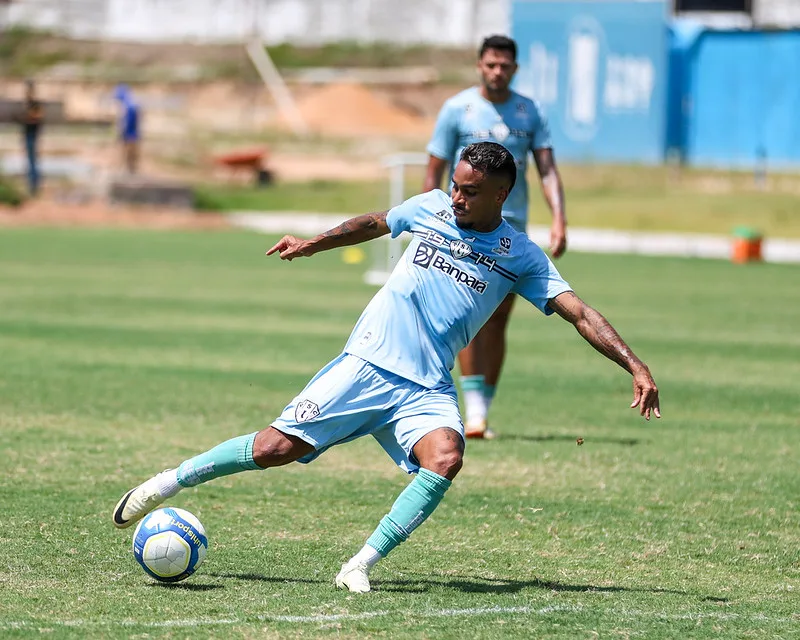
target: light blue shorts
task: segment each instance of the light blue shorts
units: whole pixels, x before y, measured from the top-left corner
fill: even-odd
[[[400,468],[409,473],[416,473],[420,468],[411,450],[424,435],[445,426],[456,431],[464,438],[464,429],[460,415],[455,387],[451,383],[432,390],[375,366],[353,355],[341,354],[317,373],[304,389],[284,410],[272,426],[283,433],[293,435],[314,446],[315,451],[298,460],[303,463],[311,462],[330,447],[371,434]]]

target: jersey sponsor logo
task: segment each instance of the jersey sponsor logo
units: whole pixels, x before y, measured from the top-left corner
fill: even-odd
[[[437,251],[437,247],[426,242],[420,242],[416,249],[412,263],[425,269],[434,268],[455,280],[460,285],[466,286],[482,295],[488,286],[488,282],[479,279],[453,264]],[[462,241],[457,241],[465,245]]]
[[[447,222],[453,217],[453,213],[445,209],[440,211],[434,212],[434,216],[440,220]]]
[[[478,130],[466,132],[463,136],[466,139],[488,140],[493,138],[498,139],[496,133],[502,135],[504,141],[511,135],[518,139],[524,140],[533,136],[529,130],[517,128],[510,128],[505,125],[501,128],[497,125],[490,130]]]
[[[320,412],[318,405],[310,400],[304,399],[297,403],[295,410],[295,416],[296,422],[301,423],[309,421],[319,416]]]
[[[432,260],[437,251],[436,247],[425,242],[420,242],[416,249],[414,257],[412,261],[414,265],[416,265],[426,269],[429,268]]]
[[[458,283],[471,289],[482,295],[487,290],[488,282],[480,280],[449,262],[443,255],[438,254],[432,262],[432,267],[449,276]]]
[[[462,259],[470,255],[473,251],[472,246],[465,242],[461,240],[455,240],[450,242],[450,251],[452,256],[457,259]]]
[[[501,237],[499,243],[500,246],[493,249],[492,248],[492,252],[498,255],[505,256],[509,254],[511,247],[511,238],[507,237]]]

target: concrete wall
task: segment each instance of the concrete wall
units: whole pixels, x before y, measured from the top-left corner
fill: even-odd
[[[289,41],[307,44],[347,40],[364,42],[383,41],[407,44],[418,43],[473,47],[486,34],[508,32],[510,0],[85,0],[15,0],[8,10],[10,24],[25,24],[81,38],[150,42],[179,41],[202,42],[239,41],[257,31],[267,43],[274,44]]]
[[[800,2],[797,0],[754,0],[752,9],[753,13],[753,22],[758,26],[772,26],[788,28],[797,28],[800,24]]]

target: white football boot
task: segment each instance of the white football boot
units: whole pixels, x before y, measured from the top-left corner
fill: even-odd
[[[113,523],[118,529],[126,528],[137,522],[163,502],[178,491],[168,493],[162,490],[165,484],[164,477],[171,469],[158,474],[126,493],[116,505],[113,515]]]
[[[465,437],[469,439],[481,439],[490,440],[496,438],[496,433],[489,427],[486,418],[474,418],[465,422]]]
[[[370,584],[368,575],[369,569],[365,563],[354,563],[348,562],[342,566],[341,570],[335,579],[336,586],[340,589],[347,589],[351,592],[356,593],[365,593],[370,591]]]

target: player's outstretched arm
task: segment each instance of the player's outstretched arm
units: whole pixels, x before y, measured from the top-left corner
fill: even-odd
[[[542,191],[551,211],[552,217],[550,240],[550,250],[553,257],[557,258],[564,254],[567,246],[565,201],[563,184],[556,165],[554,154],[551,148],[535,149],[533,153],[538,172],[540,176]]]
[[[318,252],[340,247],[354,245],[383,236],[390,232],[386,221],[387,211],[377,213],[370,213],[352,218],[332,229],[309,239],[302,239],[288,234],[265,253],[271,255],[278,252],[282,260],[291,260],[298,257],[309,257]]]
[[[585,303],[572,292],[565,292],[548,301],[548,306],[560,316],[575,326],[580,335],[599,352],[622,367],[633,375],[633,388],[634,398],[631,408],[638,407],[641,415],[649,421],[651,413],[657,418],[661,417],[657,387],[646,364],[637,357],[607,320],[597,311]]]

